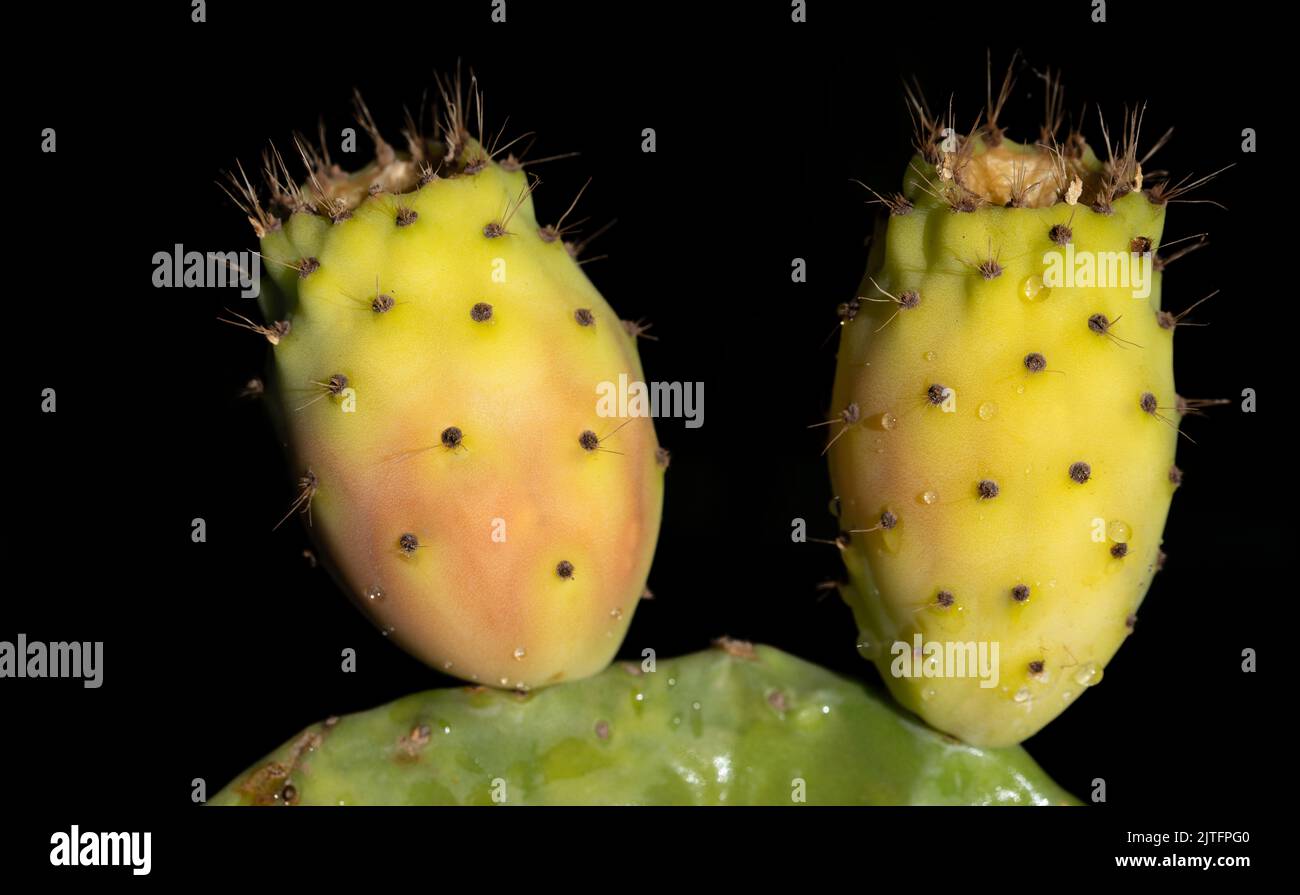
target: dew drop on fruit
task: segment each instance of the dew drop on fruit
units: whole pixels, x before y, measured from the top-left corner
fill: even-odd
[[[980,404],[978,408],[978,415],[981,420],[987,421],[993,418],[997,412],[997,404],[987,401]]]
[[[379,601],[383,599],[385,595],[383,588],[376,584],[368,588],[365,595],[369,601]]]
[[[932,687],[927,687],[922,690],[921,695],[921,699],[927,702],[932,700],[937,695],[937,691]]]
[[[866,640],[860,640],[856,645],[859,652],[864,658],[870,659],[874,659],[879,655],[879,651],[876,645]]]
[[[930,350],[923,355],[925,360],[930,361],[934,361],[937,357],[936,351]]]
[[[1014,702],[1019,703],[1023,703],[1029,700],[1030,696],[1030,690],[1026,687],[1022,687],[1017,690],[1013,697]]]
[[[927,490],[920,496],[923,503],[927,505],[933,505],[938,501],[938,496],[936,492],[932,490]]]
[[[1119,520],[1111,520],[1107,526],[1107,535],[1110,540],[1116,543],[1127,543],[1131,536],[1131,530],[1127,523]]]
[[[526,655],[526,650],[523,646],[519,646],[513,651],[513,655],[516,660],[523,660]]]
[[[1075,683],[1082,687],[1086,687],[1093,686],[1100,682],[1103,674],[1101,669],[1093,662],[1089,662],[1078,669],[1074,676]]]
[[[1047,296],[1042,295],[1043,283],[1041,279],[1037,276],[1030,276],[1023,281],[1021,288],[1022,294],[1025,299],[1029,301],[1035,301]]]
[[[888,411],[881,414],[879,421],[881,428],[885,430],[893,430],[897,425],[898,420],[896,416]]]
[[[609,615],[613,618],[617,620],[622,618],[623,614],[621,608],[615,607],[610,610]]]

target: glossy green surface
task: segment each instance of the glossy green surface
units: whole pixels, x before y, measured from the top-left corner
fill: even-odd
[[[313,725],[245,773],[213,799],[212,804],[424,804],[669,804],[673,805],[766,804],[1077,804],[1075,799],[1049,779],[1021,747],[978,750],[929,729],[868,688],[773,648],[732,642],[711,650],[657,663],[656,669],[618,663],[598,676],[526,694],[462,688],[423,692],[368,711]]]

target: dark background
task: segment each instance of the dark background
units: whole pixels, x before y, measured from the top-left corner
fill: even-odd
[[[1169,560],[1143,604],[1138,630],[1107,669],[1106,681],[1025,745],[1057,782],[1086,799],[1093,777],[1106,778],[1109,807],[1213,806],[1226,827],[1240,829],[1270,792],[1273,719],[1260,682],[1269,674],[1273,603],[1293,592],[1282,577],[1284,541],[1291,541],[1281,339],[1295,321],[1272,271],[1287,261],[1289,232],[1271,217],[1284,164],[1273,64],[1249,18],[1171,29],[1177,7],[1111,3],[1107,25],[1090,23],[1087,3],[1037,4],[1027,19],[1006,11],[963,29],[960,10],[849,11],[814,2],[808,26],[790,26],[785,3],[706,9],[511,2],[508,26],[488,25],[488,3],[417,9],[369,22],[318,6],[285,8],[283,20],[211,3],[207,25],[190,25],[188,10],[79,20],[44,77],[13,73],[20,159],[12,171],[8,267],[26,285],[9,301],[9,343],[22,351],[20,421],[11,432],[10,581],[0,638],[105,641],[105,687],[89,691],[68,680],[0,683],[13,799],[43,806],[130,805],[159,819],[190,809],[190,779],[205,777],[210,792],[310,722],[453,682],[387,644],[322,571],[305,563],[306,533],[296,521],[272,532],[292,496],[291,478],[260,407],[237,394],[266,361],[265,342],[215,321],[223,307],[249,312],[236,290],[155,290],[150,283],[154,251],[255,249],[254,235],[214,182],[239,159],[254,165],[266,139],[350,125],[350,88],[360,87],[389,141],[398,144],[403,103],[415,110],[434,75],[461,64],[479,74],[491,129],[539,133],[532,157],[579,150],[580,157],[539,166],[538,219],[554,220],[590,175],[579,213],[618,223],[593,245],[589,276],[623,318],[649,318],[659,339],[640,348],[648,378],[706,382],[704,428],[657,420],[660,441],[673,452],[661,538],[649,584],[657,598],[640,606],[620,655],[694,652],[721,633],[767,643],[870,682],[879,677],[854,651],[856,629],[845,605],[816,586],[841,574],[835,548],[789,541],[791,518],[806,517],[813,536],[834,536],[820,431],[805,428],[826,414],[834,363],[835,306],[856,292],[874,212],[850,178],[897,190],[911,148],[900,78],[916,73],[933,106],[954,92],[959,121],[971,121],[984,101],[985,47],[992,47],[996,78],[1017,46],[1032,66],[1063,69],[1069,110],[1097,101],[1115,122],[1125,103],[1148,101],[1144,144],[1177,125],[1158,167],[1198,174],[1237,164],[1199,194],[1228,206],[1172,205],[1165,240],[1209,230],[1212,245],[1172,265],[1163,281],[1166,306],[1178,311],[1216,287],[1224,291],[1196,314],[1211,327],[1178,331],[1175,373],[1182,395],[1237,398],[1246,386],[1260,392],[1260,413],[1242,414],[1235,403],[1188,422],[1178,461],[1186,473],[1164,537]],[[1036,135],[1043,97],[1027,68],[1002,120],[1018,140]],[[58,414],[28,416],[44,386],[58,388]],[[1265,655],[1260,676],[1239,671],[1244,647]],[[35,134],[56,126],[60,152],[42,156]],[[341,648],[358,649],[359,673],[339,672]],[[1260,153],[1241,153],[1242,128],[1260,131]],[[790,283],[791,258],[808,260],[809,283]],[[25,34],[47,34],[54,21],[31,12]],[[207,519],[208,544],[190,543],[192,517]],[[640,152],[641,128],[657,128],[658,153]],[[1094,104],[1085,131],[1099,143]]]

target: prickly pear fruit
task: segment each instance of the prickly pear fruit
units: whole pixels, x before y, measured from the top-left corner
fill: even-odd
[[[409,130],[407,152],[386,144],[359,99],[359,117],[376,144],[376,161],[354,173],[344,172],[324,151],[298,144],[310,178],[299,186],[273,149],[266,172],[279,218],[242,178],[238,195],[258,233],[273,285],[261,295],[266,326],[253,324],[274,346],[268,391],[300,481],[294,504],[344,588],[386,634],[431,666],[491,687],[530,688],[597,673],[612,660],[642,595],[659,527],[665,459],[649,418],[611,419],[597,415],[599,383],[642,379],[634,326],[626,328],[585,275],[564,226],[538,226],[524,163],[492,152],[467,132],[466,118],[481,102],[475,91],[466,102],[459,88],[444,92],[448,108],[438,141]]]
[[[221,791],[211,802],[220,805],[493,804],[876,804],[1074,804],[1019,747],[988,750],[960,744],[921,725],[860,685],[770,647],[723,640],[721,648],[658,663],[652,672],[637,664],[612,667],[597,677],[527,694],[469,688],[430,691],[366,712],[327,720],[302,732]]]
[[[1175,394],[1172,365],[1174,317],[1161,309],[1160,245],[1167,203],[1183,185],[1145,184],[1137,146],[1140,116],[1132,115],[1102,161],[1076,131],[1061,146],[1051,123],[1035,146],[1013,143],[996,124],[996,106],[987,124],[962,139],[913,97],[921,130],[903,193],[876,197],[889,210],[857,299],[840,308],[842,329],[832,407],[830,469],[842,512],[840,545],[852,585],[843,590],[861,629],[860,651],[876,662],[895,697],[936,727],[978,746],[1018,744],[1049,722],[1093,684],[1134,626],[1135,614],[1160,563],[1163,525],[1181,475],[1174,463],[1179,422],[1188,405]],[[986,648],[989,674],[977,673],[977,650]]]

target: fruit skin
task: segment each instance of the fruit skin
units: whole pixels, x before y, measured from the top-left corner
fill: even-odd
[[[798,777],[803,780],[807,804],[1078,804],[1018,748],[987,750],[958,743],[920,724],[865,687],[771,647],[724,641],[721,648],[660,662],[652,673],[636,665],[618,665],[593,678],[523,695],[474,687],[428,691],[375,709],[313,725],[256,765],[210,800],[214,805],[492,804],[494,791],[505,804],[790,805]]]
[[[290,330],[274,340],[268,395],[302,488],[296,504],[339,583],[388,636],[429,665],[467,680],[511,688],[536,687],[597,673],[615,654],[643,592],[660,523],[665,462],[649,418],[607,419],[597,415],[598,383],[644,380],[634,339],[586,276],[560,235],[538,227],[523,165],[498,163],[473,139],[456,129],[439,144],[414,143],[410,157],[380,143],[377,162],[352,175],[322,163],[304,188],[287,187],[287,174],[274,181],[291,213],[279,222],[250,201],[271,280],[261,299],[267,322],[285,320]]]
[[[842,590],[861,630],[860,651],[875,661],[896,699],[934,726],[977,746],[1019,743],[1043,727],[1101,678],[1102,670],[1124,640],[1160,561],[1161,533],[1176,486],[1173,468],[1178,423],[1172,366],[1172,330],[1159,324],[1161,274],[1156,267],[1149,297],[1135,300],[1129,288],[1037,287],[1047,269],[1045,254],[1066,252],[1049,235],[1054,224],[1067,224],[1075,251],[1129,253],[1134,237],[1147,237],[1158,250],[1166,209],[1140,190],[1118,189],[1106,212],[1060,200],[1039,207],[1003,207],[1000,200],[969,212],[953,210],[934,162],[917,156],[909,166],[905,194],[876,244],[859,296],[877,299],[915,289],[921,300],[912,308],[893,301],[860,301],[842,329],[832,410],[857,406],[859,423],[832,427],[831,473],[843,530],[874,529],[849,535],[843,555],[852,585]],[[913,645],[918,632],[926,643],[995,643],[999,646],[998,686],[983,689],[975,677],[903,677],[895,674],[893,644]],[[1108,172],[1086,148],[1076,168],[1095,182]],[[929,391],[934,384],[955,391],[954,413],[930,403]],[[978,170],[989,145],[976,136],[967,156]],[[998,153],[1013,159],[1034,151],[1005,140]],[[1087,324],[1094,313],[1106,314],[1109,330],[1099,334]],[[994,258],[1001,271],[988,279],[978,265]],[[1071,468],[1087,462],[1086,481],[1072,479]],[[996,496],[980,496],[983,481],[996,482]],[[1155,395],[1158,412],[1142,408],[1145,393]],[[1019,601],[1014,588],[1028,586],[1028,600]]]

